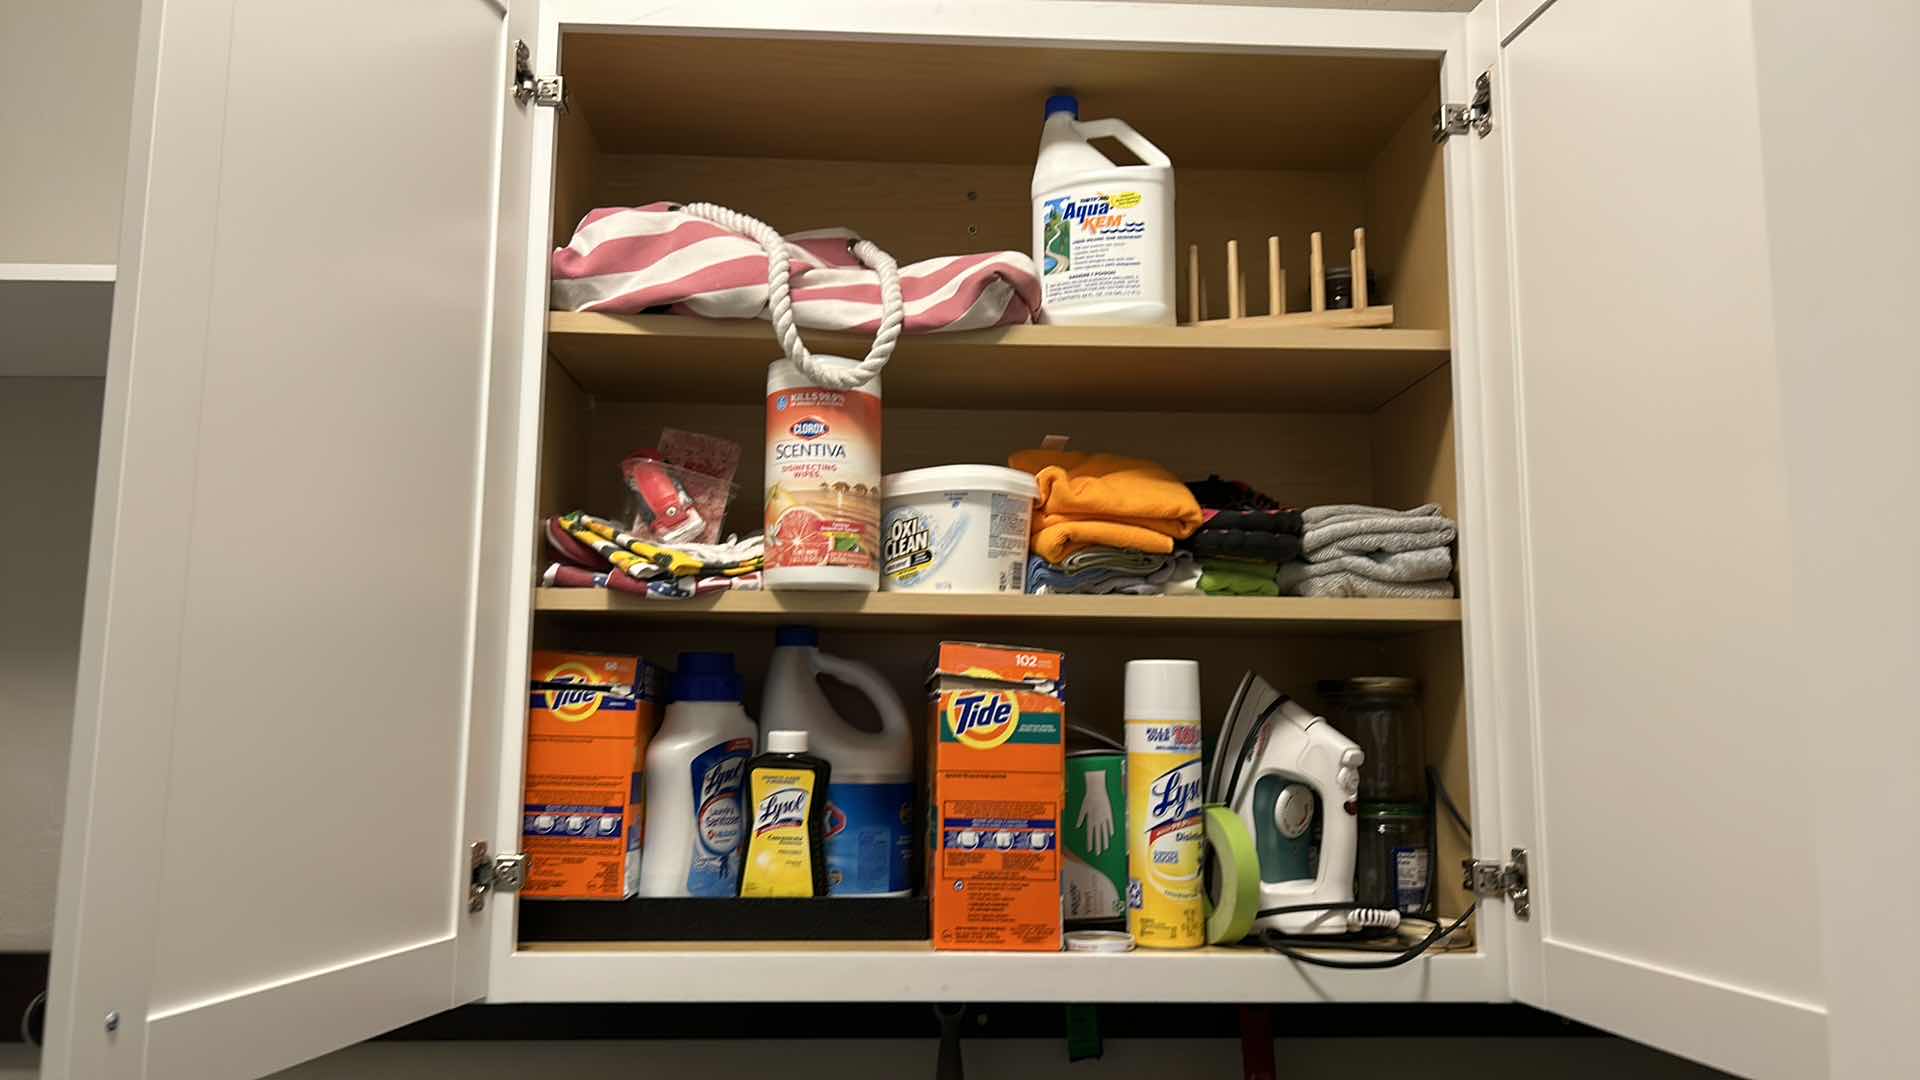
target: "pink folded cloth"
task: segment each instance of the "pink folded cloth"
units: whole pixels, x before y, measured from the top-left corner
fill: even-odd
[[[676,204],[658,202],[637,208],[597,208],[584,217],[567,246],[553,252],[551,302],[555,310],[637,313],[656,308],[713,318],[765,318],[767,301],[767,262],[764,250],[750,237],[683,213]],[[928,259],[899,269],[905,309],[905,334],[975,329],[1030,322],[1040,300],[1038,277],[1030,257],[1019,252],[1003,251]],[[848,249],[860,237],[846,229],[822,229],[786,235],[795,321],[803,328],[871,333],[879,326],[881,307],[877,274],[858,263]]]

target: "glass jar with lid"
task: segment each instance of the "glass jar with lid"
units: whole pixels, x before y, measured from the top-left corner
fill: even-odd
[[[1427,795],[1424,771],[1424,728],[1416,679],[1396,676],[1365,676],[1343,680],[1335,693],[1336,728],[1355,741],[1366,755],[1360,771],[1358,798],[1363,801],[1425,803]]]

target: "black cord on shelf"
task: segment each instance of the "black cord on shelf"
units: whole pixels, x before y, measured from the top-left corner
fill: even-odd
[[[1423,954],[1435,944],[1458,929],[1472,916],[1477,907],[1476,900],[1453,922],[1443,927],[1438,924],[1420,941],[1406,950],[1378,960],[1351,961],[1330,959],[1299,951],[1295,946],[1326,948],[1331,944],[1311,937],[1287,936],[1268,931],[1258,936],[1262,945],[1298,963],[1327,968],[1350,970],[1382,970],[1404,965]],[[1271,909],[1260,914],[1278,913],[1285,910],[1341,909],[1356,906],[1355,905],[1296,905],[1289,909]]]

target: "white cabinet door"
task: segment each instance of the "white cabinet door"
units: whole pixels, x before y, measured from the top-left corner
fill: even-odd
[[[1810,703],[1778,681],[1792,665],[1791,533],[1750,18],[1746,0],[1557,0],[1502,50],[1495,122],[1505,142],[1518,409],[1521,562],[1515,618],[1524,621],[1528,661],[1514,698],[1534,814],[1511,838],[1529,849],[1534,891],[1532,921],[1513,925],[1516,996],[1584,1021],[1748,1077],[1806,1078],[1826,1075],[1826,1014],[1819,947],[1814,774],[1808,755]]]
[[[479,995],[485,983],[484,920],[464,904],[467,845],[493,805],[494,725],[503,660],[502,509],[511,502],[523,315],[530,116],[508,96],[511,42],[531,29],[530,1],[171,0],[147,3],[141,30],[124,231],[108,373],[44,1067],[52,1080],[257,1077]]]

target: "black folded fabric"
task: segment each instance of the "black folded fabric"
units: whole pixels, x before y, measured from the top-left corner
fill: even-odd
[[[1223,479],[1216,474],[1210,474],[1206,480],[1186,483],[1187,487],[1202,508],[1217,510],[1270,510],[1282,508],[1280,502],[1242,482]]]
[[[1286,563],[1297,558],[1301,550],[1301,537],[1296,533],[1247,529],[1202,527],[1183,544],[1199,556],[1227,556]]]
[[[1304,532],[1303,516],[1300,511],[1284,510],[1220,510],[1207,516],[1200,527],[1202,531],[1218,529],[1287,534],[1299,536]]]

